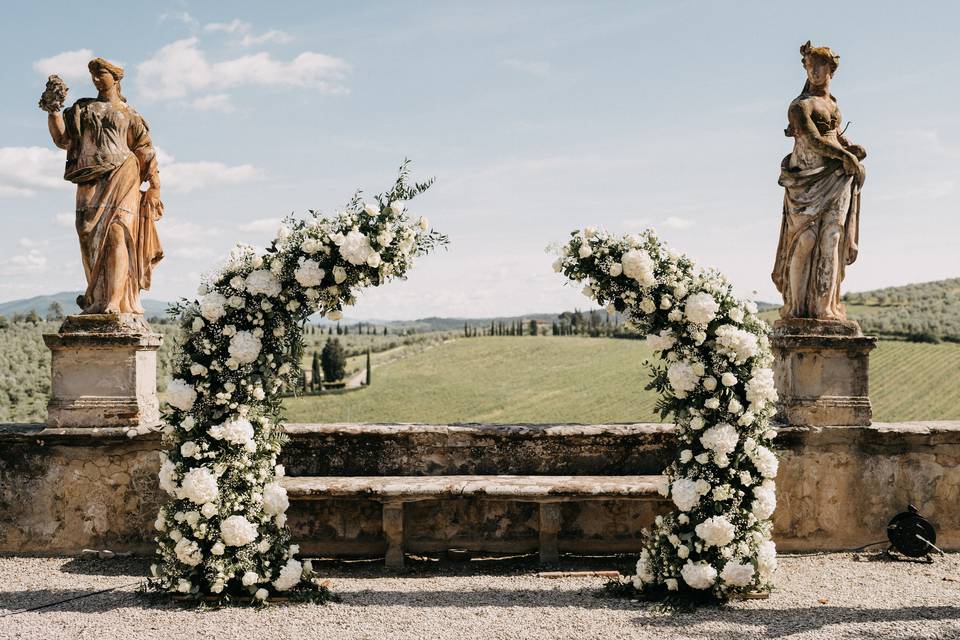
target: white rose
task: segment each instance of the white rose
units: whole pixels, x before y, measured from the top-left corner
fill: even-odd
[[[626,277],[634,279],[642,287],[650,287],[657,283],[654,273],[654,262],[647,252],[635,249],[624,253],[621,259],[623,273]]]
[[[226,314],[226,310],[227,298],[218,292],[211,292],[204,296],[200,302],[200,312],[204,319],[214,323]]]
[[[333,269],[333,274],[336,285],[344,282],[347,278],[347,274],[344,268],[336,265]]]
[[[182,456],[188,458],[194,457],[199,450],[199,448],[195,442],[191,441],[186,441],[181,445],[180,450]]]
[[[296,586],[300,583],[303,570],[303,565],[298,560],[291,558],[287,562],[281,569],[279,577],[273,583],[277,590],[281,591],[285,591]]]
[[[215,504],[211,502],[208,502],[201,507],[201,513],[205,518],[210,519],[218,513],[218,510]]]
[[[161,454],[162,458],[162,462],[159,474],[159,485],[161,489],[172,495],[176,493],[175,472],[176,466],[165,454]]]
[[[259,576],[256,572],[248,571],[243,574],[241,579],[241,583],[245,586],[251,586],[255,584],[259,581]]]
[[[404,211],[405,207],[404,203],[400,201],[394,201],[389,204],[392,213],[397,216],[401,215]]]
[[[369,239],[364,235],[355,229],[348,233],[340,247],[340,255],[350,263],[357,266],[365,264],[372,250]]]
[[[429,220],[425,217],[421,216],[418,221],[418,227],[424,231],[428,230],[429,226]]]
[[[254,595],[256,599],[262,601],[266,600],[269,595],[268,589],[261,588],[256,591]]]
[[[693,563],[688,561],[681,570],[681,576],[689,586],[695,589],[708,589],[715,583],[717,576],[717,572],[715,568],[705,563]]]
[[[644,314],[649,315],[656,311],[656,306],[652,299],[648,298],[643,298],[640,303],[640,309]]]
[[[727,561],[719,577],[727,584],[736,587],[743,587],[748,585],[752,581],[754,574],[754,567],[752,563],[748,562],[741,563],[734,561]]]
[[[382,262],[382,259],[380,254],[376,252],[372,252],[368,257],[366,262],[368,267],[375,268],[379,267]]]

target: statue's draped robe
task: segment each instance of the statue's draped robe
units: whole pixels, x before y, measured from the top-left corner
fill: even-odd
[[[860,202],[860,194],[853,176],[845,174],[840,160],[824,157],[811,147],[804,138],[796,135],[794,151],[782,162],[779,184],[785,188],[781,230],[772,278],[785,300],[780,315],[785,318],[813,318],[845,320],[846,314],[840,299],[840,283],[843,279],[846,266],[853,263],[857,256]],[[798,279],[790,277],[801,270],[806,286],[795,292],[793,283]],[[820,132],[824,137],[839,136],[835,123],[830,130]],[[797,251],[812,246],[809,258],[803,261]]]
[[[140,184],[156,171],[156,156],[146,122],[134,109],[124,104],[118,106],[106,101],[82,99],[64,112],[68,143],[65,179],[77,184],[76,227],[80,240],[82,259],[88,286],[78,303],[86,313],[103,312],[107,301],[107,278],[120,278],[119,274],[107,274],[105,265],[109,230],[114,224],[122,230],[123,248],[126,252],[128,268],[119,305],[121,313],[144,313],[140,301],[140,289],[149,289],[153,267],[163,256],[153,218],[147,211],[141,212]]]

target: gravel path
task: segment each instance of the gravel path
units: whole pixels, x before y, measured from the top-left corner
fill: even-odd
[[[623,600],[596,597],[604,578],[586,577],[551,579],[536,576],[537,566],[529,561],[505,563],[420,564],[403,575],[387,574],[379,564],[330,565],[324,568],[344,602],[322,606],[277,604],[260,611],[237,608],[204,611],[147,603],[133,591],[146,571],[146,562],[135,559],[92,560],[0,557],[0,638],[107,640],[114,638],[227,639],[320,638],[329,640],[451,638],[555,639],[696,638],[727,640],[754,638],[960,638],[960,554],[951,554],[928,564],[890,560],[880,553],[782,557],[775,591],[770,598],[689,612],[664,612],[652,606]],[[593,568],[612,568],[614,561],[594,561]],[[585,568],[567,560],[563,569]],[[36,611],[22,610],[50,604]]]

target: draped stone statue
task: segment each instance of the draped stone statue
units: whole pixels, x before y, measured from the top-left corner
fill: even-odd
[[[156,391],[156,354],[163,337],[152,332],[143,315],[139,292],[150,287],[153,269],[163,256],[154,223],[163,215],[156,155],[145,119],[125,101],[120,89],[123,69],[99,57],[87,64],[98,96],[80,99],[61,113],[68,89],[59,77],[51,75],[38,105],[48,113],[48,130],[55,145],[67,151],[64,178],[76,185],[76,224],[87,288],[76,300],[82,314],[68,316],[56,333],[44,334],[44,341],[51,350],[51,387],[47,423],[50,427],[123,427],[140,431],[153,429],[160,423],[159,404]],[[150,185],[141,193],[142,183]]]
[[[789,105],[786,135],[794,139],[793,151],[782,160],[779,184],[785,188],[781,229],[772,278],[785,300],[771,336],[776,386],[778,391],[777,420],[789,425],[870,425],[873,411],[869,398],[869,352],[875,347],[875,338],[863,335],[858,323],[847,318],[839,290],[847,267],[857,259],[861,191],[866,175],[861,161],[867,156],[863,148],[847,140],[836,99],[830,94],[830,83],[840,59],[829,47],[813,47],[809,41],[800,48],[807,79],[802,91]]]
[[[840,284],[847,268],[857,258],[860,205],[860,192],[866,175],[861,161],[867,156],[863,148],[850,142],[843,134],[841,115],[836,99],[830,94],[830,83],[840,59],[829,47],[813,47],[809,41],[800,48],[807,79],[802,91],[789,105],[787,136],[794,138],[793,151],[782,160],[779,182],[785,189],[781,230],[772,279],[785,300],[780,314],[783,319],[800,318],[846,321],[846,313],[840,299]]]
[[[79,238],[87,288],[77,300],[83,314],[143,314],[139,292],[150,287],[152,270],[163,256],[154,223],[163,215],[157,161],[146,120],[127,103],[120,90],[124,69],[97,57],[87,65],[98,93],[97,98],[82,98],[60,113],[68,89],[57,76],[51,76],[39,105],[48,112],[48,128],[54,144],[67,152],[64,178],[76,184],[76,228]],[[149,183],[149,188],[140,192],[141,183]]]

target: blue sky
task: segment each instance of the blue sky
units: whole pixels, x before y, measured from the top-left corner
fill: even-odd
[[[213,267],[236,240],[265,245],[281,216],[311,208],[333,211],[358,187],[374,193],[388,186],[402,158],[411,157],[417,177],[437,176],[437,185],[413,206],[452,238],[449,250],[421,261],[408,279],[364,294],[350,317],[411,318],[433,315],[487,316],[585,307],[586,299],[552,272],[544,246],[587,224],[625,232],[653,225],[674,247],[726,272],[742,294],[777,300],[770,278],[783,198],[776,176],[791,141],[783,135],[786,107],[804,83],[798,48],[806,39],[833,47],[842,58],[833,86],[852,139],[868,149],[859,260],[848,272],[845,291],[959,276],[960,198],[960,51],[956,46],[960,4],[948,2],[423,2],[343,3],[297,2],[125,2],[18,3],[7,8],[0,32],[3,98],[0,104],[0,300],[82,287],[83,277],[72,219],[73,188],[61,179],[63,157],[49,141],[44,115],[35,105],[48,74],[57,71],[71,87],[70,100],[94,93],[84,69],[89,56],[102,56],[126,66],[123,92],[148,121],[159,149],[166,215],[158,228],[168,255],[155,273],[152,297],[168,300],[193,293],[201,273]]]

